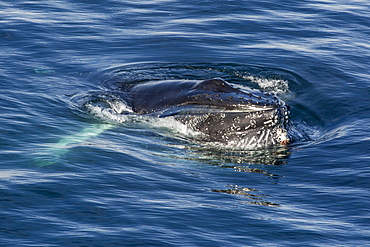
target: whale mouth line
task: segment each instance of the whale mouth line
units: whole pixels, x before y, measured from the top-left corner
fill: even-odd
[[[246,114],[261,113],[276,110],[278,107],[253,107],[255,106],[241,107],[237,106],[233,107],[220,107],[209,105],[184,105],[182,106],[171,107],[161,111],[157,111],[151,114],[150,113],[147,115],[159,115],[162,117],[173,115],[184,114],[200,115],[203,114],[226,114],[224,115],[231,114]]]

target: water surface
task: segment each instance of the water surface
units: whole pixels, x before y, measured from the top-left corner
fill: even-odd
[[[225,1],[182,2],[177,0],[149,1],[40,1],[34,2],[17,0],[0,2],[0,83],[1,87],[0,178],[0,244],[6,246],[209,246],[334,246],[364,246],[370,243],[369,209],[370,109],[369,69],[370,65],[370,4],[366,1]],[[276,92],[291,106],[292,122],[310,138],[294,143],[290,149],[232,151],[200,147],[189,141],[181,131],[172,131],[177,126],[127,123],[115,119],[78,115],[73,107],[73,97],[95,90],[112,89],[120,80],[151,79],[206,79],[218,77],[240,84]]]

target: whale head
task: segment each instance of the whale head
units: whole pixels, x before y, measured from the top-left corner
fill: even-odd
[[[196,94],[191,96],[193,102],[182,109],[175,116],[178,120],[205,134],[207,140],[231,143],[242,143],[247,146],[266,146],[280,144],[287,144],[291,141],[288,134],[289,118],[289,111],[287,105],[273,94],[249,88],[236,88],[221,79],[212,79],[200,83],[196,85]]]
[[[281,144],[288,144],[290,141],[288,129],[289,125],[289,113],[288,106],[281,100],[271,93],[245,87],[238,88],[221,79],[213,79],[202,81],[163,81],[138,85],[132,89],[133,95],[133,102],[135,111],[141,114],[149,114],[161,117],[167,117],[171,116],[194,130],[202,133],[206,141],[226,143],[236,143],[251,147],[260,146],[265,146]]]

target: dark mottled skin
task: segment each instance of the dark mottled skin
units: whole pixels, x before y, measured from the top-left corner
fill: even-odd
[[[183,80],[175,81],[159,81],[147,82],[135,85],[129,90],[131,94],[131,106],[134,112],[138,114],[148,114],[159,117],[166,117],[171,116],[195,130],[204,133],[206,140],[213,141],[227,142],[244,140],[245,144],[267,146],[265,145],[284,144],[289,143],[289,138],[287,133],[288,119],[288,111],[285,103],[272,94],[262,92],[258,90],[247,88],[240,89],[234,87],[222,79],[213,79],[202,81]]]

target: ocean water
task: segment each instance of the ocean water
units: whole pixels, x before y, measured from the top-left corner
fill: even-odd
[[[346,1],[317,0],[299,1],[240,1],[226,0],[186,2],[177,0],[129,1],[120,0],[96,1],[36,1],[6,0],[0,2],[0,81],[1,89],[0,112],[0,246],[365,246],[370,245],[370,38],[370,3],[364,0]],[[178,79],[202,80],[219,77],[234,83],[277,93],[291,108],[291,118],[298,132],[304,137],[287,148],[238,150],[202,146],[191,141],[189,130],[175,122],[154,120],[136,121],[102,108],[85,112],[75,111],[79,96],[104,91],[108,96],[123,81]]]

